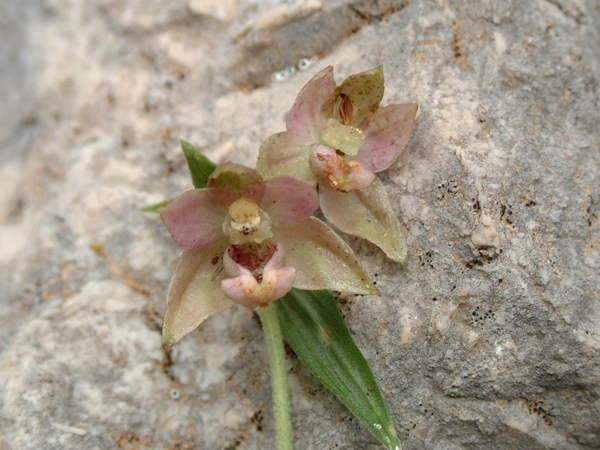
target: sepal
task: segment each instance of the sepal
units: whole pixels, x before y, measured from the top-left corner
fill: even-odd
[[[286,264],[297,269],[297,277],[293,287],[311,290],[327,289],[358,294],[379,294],[379,290],[372,283],[362,268],[351,248],[327,225],[315,217],[311,217],[303,221],[293,224],[282,224],[274,229],[274,236],[286,248]]]
[[[228,239],[224,239],[210,247],[203,249],[185,249],[177,265],[167,293],[167,308],[163,328],[163,338],[166,345],[173,345],[179,341],[187,334],[196,328],[205,320],[212,315],[220,313],[232,307],[234,303],[225,296],[221,288],[221,281],[223,277],[222,256],[225,249],[229,244]]]
[[[320,186],[319,190],[321,210],[327,219],[337,228],[346,233],[366,239],[381,248],[389,258],[397,262],[404,263],[406,259],[407,249],[398,218],[390,202],[384,187],[380,179],[376,177],[370,186],[363,190],[343,193]]]

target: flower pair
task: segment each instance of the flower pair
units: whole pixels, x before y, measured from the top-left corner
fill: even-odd
[[[171,346],[210,316],[228,309],[235,303],[251,308],[262,307],[288,293],[293,287],[309,290],[330,289],[363,294],[376,294],[377,290],[367,277],[349,246],[326,224],[311,216],[318,207],[318,198],[314,187],[302,180],[287,176],[281,176],[265,181],[256,171],[237,164],[224,163],[209,176],[206,188],[189,190],[158,211],[176,243],[186,248],[176,268],[167,296],[167,309],[163,332],[165,342]]]
[[[326,224],[311,215],[320,207],[328,221],[344,232],[367,239],[377,245],[394,261],[405,262],[406,249],[399,222],[381,182],[375,174],[389,167],[403,151],[414,129],[417,105],[412,103],[379,107],[384,92],[382,67],[348,77],[339,87],[334,80],[332,67],[327,67],[312,78],[300,92],[287,118],[287,131],[270,136],[261,146],[256,171],[230,162],[215,168],[210,162],[206,182],[158,210],[174,240],[185,248],[170,285],[163,333],[166,344],[172,345],[210,316],[228,309],[235,303],[251,308],[262,307],[285,296],[293,287],[306,290],[326,289],[361,294],[377,294],[378,290],[367,277],[349,246]]]

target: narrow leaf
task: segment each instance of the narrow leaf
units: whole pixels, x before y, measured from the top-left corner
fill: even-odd
[[[206,187],[208,179],[217,166],[211,161],[199,152],[193,145],[181,139],[181,146],[187,161],[194,187],[198,189]]]
[[[289,294],[273,304],[276,308],[282,331],[285,339],[297,355],[300,360],[311,372],[318,379],[342,401],[346,406],[388,449],[400,450],[401,445],[395,431],[393,423],[382,394],[367,362],[355,343],[338,309],[336,301],[330,291],[306,291],[294,289]]]
[[[141,208],[142,213],[143,212],[158,213],[158,210],[172,202],[175,199],[171,199],[155,204],[151,205]]]

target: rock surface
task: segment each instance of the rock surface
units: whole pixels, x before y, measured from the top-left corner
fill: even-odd
[[[353,238],[349,241],[383,293],[381,297],[341,297],[341,307],[386,396],[405,449],[600,449],[600,271],[598,206],[600,202],[600,8],[597,0],[413,1],[182,1],[4,1],[0,2],[0,242],[0,447],[4,449],[194,449],[269,449],[275,447],[266,352],[259,324],[253,312],[239,307],[211,319],[171,350],[162,347],[160,333],[166,287],[179,253],[157,216],[140,214],[139,207],[172,197],[192,186],[177,141],[181,137],[202,148],[210,159],[253,164],[262,139],[284,128],[284,116],[302,85],[319,69],[332,63],[338,79],[383,63],[386,77],[385,103],[419,101],[420,113],[415,134],[402,158],[382,178],[407,230],[410,257],[404,269],[386,259],[376,247]],[[297,449],[375,449],[381,446],[293,357],[289,358]],[[288,71],[283,82],[271,81],[271,75],[314,55],[321,59],[303,71]]]

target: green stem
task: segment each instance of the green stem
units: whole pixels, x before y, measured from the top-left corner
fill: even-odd
[[[272,303],[266,307],[262,308],[261,317],[268,347],[271,371],[272,391],[277,432],[277,436],[278,450],[292,450],[292,429],[287,378],[287,371],[283,339],[275,307]]]

